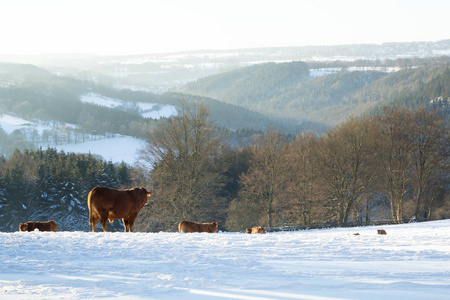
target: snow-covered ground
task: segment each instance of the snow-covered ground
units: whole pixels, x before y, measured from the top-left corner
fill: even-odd
[[[0,127],[8,134],[10,134],[16,130],[18,130],[26,128],[35,128],[40,135],[44,130],[48,130],[52,128],[52,126],[37,124],[33,122],[28,121],[24,119],[16,117],[7,114],[3,114],[1,115],[0,116]],[[59,123],[60,126],[74,126],[76,125],[69,124],[65,124]]]
[[[23,119],[14,117],[9,115],[0,115],[0,126],[7,134],[11,134],[13,132],[18,129],[24,128],[25,126],[29,126],[33,125],[29,122]]]
[[[93,140],[84,142],[70,143],[62,143],[55,145],[49,145],[53,148],[55,148],[59,151],[82,153],[89,153],[99,155],[106,161],[111,161],[115,163],[120,163],[123,161],[129,165],[133,165],[139,160],[139,150],[144,148],[146,141],[128,136],[117,135],[117,136],[110,138],[101,138],[97,140]],[[45,130],[53,130],[53,127],[34,123],[26,120],[8,115],[0,115],[0,127],[8,134],[10,134],[16,130],[35,128],[40,135]],[[64,126],[76,127],[76,125],[69,124],[61,125]],[[45,143],[44,148],[48,146]]]
[[[0,299],[254,299],[297,299],[320,300],[363,299],[450,299],[450,220],[432,222],[383,226],[388,235],[377,235],[376,230],[382,227],[343,228],[272,233],[264,235],[250,235],[242,233],[195,233],[191,234],[171,233],[146,233],[30,232],[0,233]]]
[[[111,161],[114,163],[121,163],[122,161],[130,165],[134,165],[138,161],[139,155],[139,150],[143,148],[146,142],[142,140],[128,136],[117,136],[119,137],[107,138],[95,141],[91,141],[75,144],[71,144],[59,145],[54,147],[59,151],[81,153],[88,153],[100,155],[105,161]]]
[[[177,109],[175,106],[171,105],[165,105],[149,103],[137,103],[137,104],[141,110],[142,117],[156,119],[164,118],[168,118],[177,115]]]
[[[107,97],[99,94],[93,93],[89,93],[79,97],[82,102],[94,104],[110,108],[119,108],[126,109],[135,108],[139,110],[141,115],[146,118],[158,119],[163,118],[168,118],[177,114],[177,110],[175,106],[171,105],[140,102],[136,103],[123,101],[118,99],[114,98]]]

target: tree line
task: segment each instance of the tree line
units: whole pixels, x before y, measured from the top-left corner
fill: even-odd
[[[221,230],[240,231],[250,226],[261,225],[270,227],[330,224],[341,226],[352,224],[366,224],[378,220],[390,220],[397,223],[413,220],[430,220],[450,217],[450,201],[448,191],[449,177],[449,127],[440,111],[423,109],[385,108],[383,114],[373,117],[353,118],[322,135],[311,131],[288,137],[272,129],[254,137],[253,143],[241,148],[233,148],[226,144],[226,138],[214,135],[214,124],[209,121],[209,114],[203,103],[192,106],[184,105],[178,116],[172,118],[149,133],[147,146],[142,150],[142,157],[151,164],[149,176],[154,192],[151,203],[143,209],[136,227],[143,231],[176,230],[176,224],[184,218],[201,222],[218,221]]]
[[[248,227],[259,225],[268,227],[329,225],[346,226],[353,224],[367,224],[380,220],[399,223],[414,220],[430,220],[450,217],[449,127],[447,115],[440,110],[385,108],[381,115],[350,119],[341,125],[321,135],[315,132],[303,132],[296,135],[285,135],[275,129],[262,132],[251,131],[244,147],[229,144],[229,137],[219,133],[209,117],[209,111],[203,103],[189,104],[183,103],[178,115],[161,122],[148,133],[148,142],[141,152],[141,159],[147,164],[134,168],[123,163],[118,165],[98,159],[92,155],[58,152],[54,149],[15,151],[9,158],[0,157],[0,214],[2,231],[16,231],[20,222],[32,220],[43,221],[54,219],[62,230],[88,230],[87,194],[95,186],[106,186],[116,188],[145,187],[153,192],[148,205],[142,209],[135,225],[136,231],[176,231],[178,223],[184,219],[201,222],[218,221],[220,230],[241,231]],[[122,223],[116,220],[111,230],[122,230]]]

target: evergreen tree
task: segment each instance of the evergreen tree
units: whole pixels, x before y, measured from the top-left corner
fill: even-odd
[[[9,231],[17,230],[21,220],[26,221],[29,216],[31,215],[34,210],[33,203],[30,199],[30,185],[26,178],[26,168],[24,164],[19,162],[16,162],[9,166],[6,172],[4,181],[5,187],[3,190],[4,197],[6,198],[0,209],[0,214],[2,217],[3,227]]]
[[[45,221],[53,219],[58,223],[59,230],[88,230],[88,219],[87,196],[96,183],[101,183],[106,186],[117,187],[117,181],[118,168],[113,164],[97,160],[89,155],[58,152],[54,149],[40,150],[35,151],[15,152],[7,161],[4,157],[0,157],[0,216],[3,222],[0,230],[13,231],[17,230],[20,222],[33,221]],[[122,164],[121,171],[125,174],[133,173],[128,166]],[[111,228],[115,230],[121,230],[123,225],[118,222]],[[92,182],[92,178],[98,178],[97,182]],[[130,186],[134,182],[129,178]]]

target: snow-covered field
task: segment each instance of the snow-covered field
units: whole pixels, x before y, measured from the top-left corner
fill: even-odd
[[[15,131],[15,130],[20,129],[26,126],[32,126],[33,124],[23,119],[14,117],[9,115],[0,115],[0,127],[8,134],[10,134]]]
[[[75,144],[71,144],[59,145],[54,147],[59,151],[81,153],[88,153],[100,155],[105,161],[111,161],[114,163],[121,163],[122,161],[130,165],[134,165],[138,161],[139,155],[138,151],[145,146],[145,141],[135,138],[127,136],[120,136],[112,138],[108,138],[95,141],[91,141]]]
[[[272,233],[264,235],[254,235],[220,232],[215,234],[199,233],[188,234],[174,233],[144,233],[30,232],[0,233],[0,299],[246,299],[298,299],[321,300],[362,299],[450,299],[450,220],[432,222],[383,226],[387,232],[386,236],[376,234],[377,227],[343,228]]]
[[[90,153],[100,155],[104,160],[116,163],[120,163],[123,161],[129,165],[133,165],[139,160],[139,150],[143,148],[146,142],[143,140],[128,136],[118,135],[114,137],[75,143],[63,143],[56,145],[51,145],[52,148],[55,148],[59,151],[82,153]],[[20,130],[26,128],[36,128],[41,135],[44,130],[51,130],[53,127],[33,123],[26,120],[8,115],[0,115],[0,126],[7,134],[11,134],[15,130]],[[74,127],[76,125],[66,124],[66,125]]]
[[[0,126],[7,134],[11,134],[12,133],[16,130],[20,130],[26,128],[32,128],[36,129],[39,134],[42,134],[43,131],[52,129],[52,126],[47,125],[37,124],[33,122],[28,121],[24,119],[5,114],[1,115],[0,116]],[[67,124],[59,123],[60,126],[70,126],[74,127],[75,125],[71,124]]]
[[[163,118],[168,118],[177,114],[177,110],[175,106],[171,105],[150,103],[140,102],[136,103],[128,102],[94,93],[90,93],[83,95],[79,98],[82,102],[94,104],[110,108],[119,108],[126,109],[133,108],[138,109],[141,115],[146,118],[158,119]]]

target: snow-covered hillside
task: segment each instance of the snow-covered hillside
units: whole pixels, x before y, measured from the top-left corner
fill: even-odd
[[[423,223],[383,226],[388,235],[376,235],[378,227],[344,228],[271,233],[264,235],[250,235],[242,233],[191,234],[171,233],[144,233],[30,232],[0,233],[0,299],[258,299],[303,299],[314,300],[369,299],[448,299],[450,292],[450,220]]]
[[[130,165],[135,164],[138,160],[139,156],[138,151],[145,145],[145,141],[137,138],[115,134],[111,134],[107,136],[85,134],[75,131],[76,125],[56,123],[51,125],[40,124],[35,122],[31,122],[24,119],[5,114],[0,116],[0,126],[7,134],[11,134],[17,130],[21,131],[23,136],[37,147],[47,148],[50,147],[55,148],[59,151],[81,153],[89,153],[101,156],[104,160],[116,163],[124,162]],[[165,111],[155,111],[154,114],[163,113]]]
[[[138,102],[139,103],[128,102],[94,93],[90,93],[83,95],[80,99],[82,102],[94,104],[111,108],[119,108],[125,110],[129,109],[133,109],[138,110],[143,117],[148,118],[157,119],[164,118],[168,118],[177,114],[177,110],[175,106],[171,105],[163,105],[154,103]]]
[[[16,117],[6,114],[2,114],[0,117],[0,127],[8,134],[10,134],[17,130],[28,130],[26,129],[36,130],[37,134],[42,134],[46,130],[52,130],[53,126],[38,124],[34,122],[28,121],[24,119]],[[68,124],[63,124],[59,123],[60,127],[69,126],[74,127],[74,125]]]

